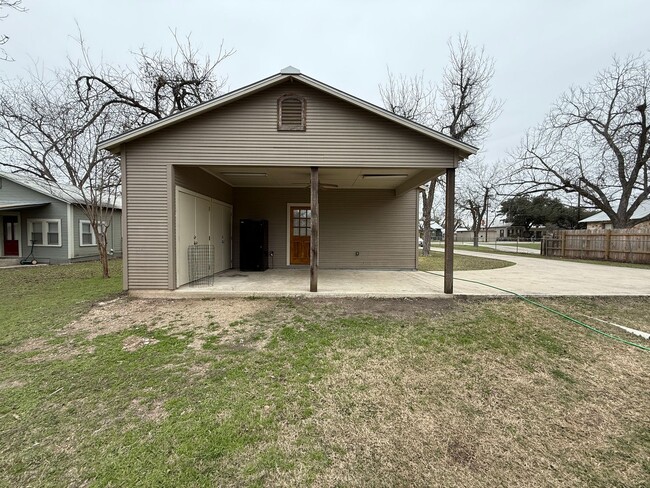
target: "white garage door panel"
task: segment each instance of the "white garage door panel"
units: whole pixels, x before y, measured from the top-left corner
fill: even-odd
[[[221,246],[222,246],[220,237],[221,221],[221,206],[213,201],[211,212],[211,236],[210,234],[211,243],[214,247],[214,268],[215,272],[223,271],[223,256],[221,252]]]
[[[189,282],[188,255],[188,247],[197,244],[212,244],[214,248],[213,272],[222,271],[231,267],[231,243],[232,207],[224,203],[182,188],[177,187],[176,194],[176,244],[177,286],[181,286]]]
[[[181,191],[177,191],[176,200],[176,237],[177,250],[176,254],[177,272],[177,286],[188,283],[189,279],[188,258],[187,260],[188,247],[194,244],[195,220],[195,197],[187,193]]]
[[[206,245],[210,244],[210,208],[211,204],[209,199],[197,197],[195,199],[196,210],[195,219],[195,224],[196,244],[202,245]]]

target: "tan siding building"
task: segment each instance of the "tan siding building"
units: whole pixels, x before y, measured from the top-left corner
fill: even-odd
[[[125,289],[175,289],[188,279],[178,266],[192,247],[204,243],[223,249],[227,268],[240,266],[240,220],[267,220],[269,265],[276,267],[297,266],[298,241],[310,247],[310,218],[292,219],[292,207],[305,209],[306,215],[319,215],[317,265],[326,268],[365,268],[414,269],[417,265],[417,186],[455,166],[476,149],[406,120],[303,75],[293,69],[105,142],[102,147],[122,156],[125,244]],[[311,207],[311,168],[318,168],[320,206]],[[179,189],[186,195],[181,204],[176,201]],[[291,102],[282,113],[282,102],[287,99]]]

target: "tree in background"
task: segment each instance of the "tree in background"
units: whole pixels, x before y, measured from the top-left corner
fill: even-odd
[[[578,208],[566,205],[560,200],[545,194],[535,195],[536,196],[526,195],[515,196],[505,200],[501,203],[500,212],[505,217],[505,221],[511,223],[513,227],[521,227],[524,231],[525,238],[533,226],[548,226],[566,229],[576,229],[580,219],[589,216],[592,212],[583,211],[581,216]]]
[[[143,51],[136,55],[137,70],[93,64],[82,41],[82,60],[46,78],[43,74],[32,74],[27,80],[1,80],[0,101],[0,153],[4,156],[2,165],[12,171],[29,175],[57,188],[77,201],[90,222],[96,238],[104,277],[109,277],[107,237],[113,210],[121,192],[121,178],[119,160],[107,152],[97,150],[99,142],[146,122],[163,117],[216,95],[224,80],[216,77],[216,64],[207,57],[201,58],[188,40],[184,46],[177,40],[176,50],[166,57],[159,51],[150,55]],[[220,54],[218,63],[225,58]]]
[[[76,76],[76,88],[79,100],[83,102],[87,110],[99,114],[113,106],[120,106],[130,113],[135,127],[165,117],[218,96],[227,82],[227,78],[218,74],[217,67],[235,52],[231,49],[224,49],[222,43],[214,59],[206,54],[201,54],[192,44],[190,37],[180,40],[175,32],[171,32],[175,41],[175,48],[168,54],[158,51],[150,53],[143,49],[135,54],[135,68],[93,63],[80,35],[79,42],[83,55],[81,61],[73,65]]]
[[[422,75],[410,78],[402,76],[396,77],[389,70],[387,84],[379,87],[381,97],[385,108],[396,114],[430,127],[465,143],[477,145],[484,140],[491,124],[501,113],[502,102],[492,97],[490,86],[494,73],[494,60],[485,54],[484,49],[478,49],[470,45],[467,35],[459,36],[455,41],[449,40],[448,45],[450,54],[449,62],[437,87],[425,87]],[[436,187],[443,185],[436,179],[431,179],[421,191],[423,203],[423,254],[428,255],[430,251],[432,211]],[[482,205],[481,200],[476,200],[475,205]],[[466,164],[471,165],[469,159]]]
[[[466,169],[459,173],[458,191],[456,200],[457,206],[460,210],[468,213],[469,217],[468,227],[473,233],[473,245],[478,247],[479,234],[482,227],[489,227],[491,223],[488,215],[489,209],[492,209],[492,222],[496,217],[497,213],[494,205],[503,173],[498,164],[488,164],[480,157],[474,157],[471,162],[471,169]]]
[[[646,55],[622,60],[615,58],[611,66],[600,72],[592,83],[584,87],[573,87],[557,101],[543,122],[536,128],[529,131],[515,155],[516,159],[513,182],[519,185],[518,193],[544,193],[557,191],[576,193],[608,216],[615,228],[624,228],[632,225],[631,218],[641,203],[650,197],[649,167],[650,151],[650,123],[648,119],[648,99],[650,87],[650,66]],[[650,215],[643,219],[650,220]]]
[[[22,5],[22,0],[0,0],[0,20],[5,19],[8,15],[5,10],[14,10],[20,12],[24,12],[26,9]],[[9,37],[4,34],[0,34],[0,60],[7,61],[11,61],[12,59],[7,52],[3,46],[9,41]]]

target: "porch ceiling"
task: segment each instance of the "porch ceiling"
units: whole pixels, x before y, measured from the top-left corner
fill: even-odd
[[[399,192],[419,186],[438,174],[442,173],[444,169],[435,170],[418,168],[390,168],[382,167],[344,168],[323,167],[319,169],[319,179],[322,186],[326,188],[347,189],[394,189]],[[310,167],[305,167],[202,166],[204,170],[214,175],[233,187],[305,187],[309,187],[310,181]]]

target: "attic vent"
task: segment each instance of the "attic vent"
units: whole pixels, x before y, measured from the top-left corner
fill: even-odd
[[[306,102],[304,98],[294,95],[284,95],[278,99],[278,130],[291,131],[306,131]]]

